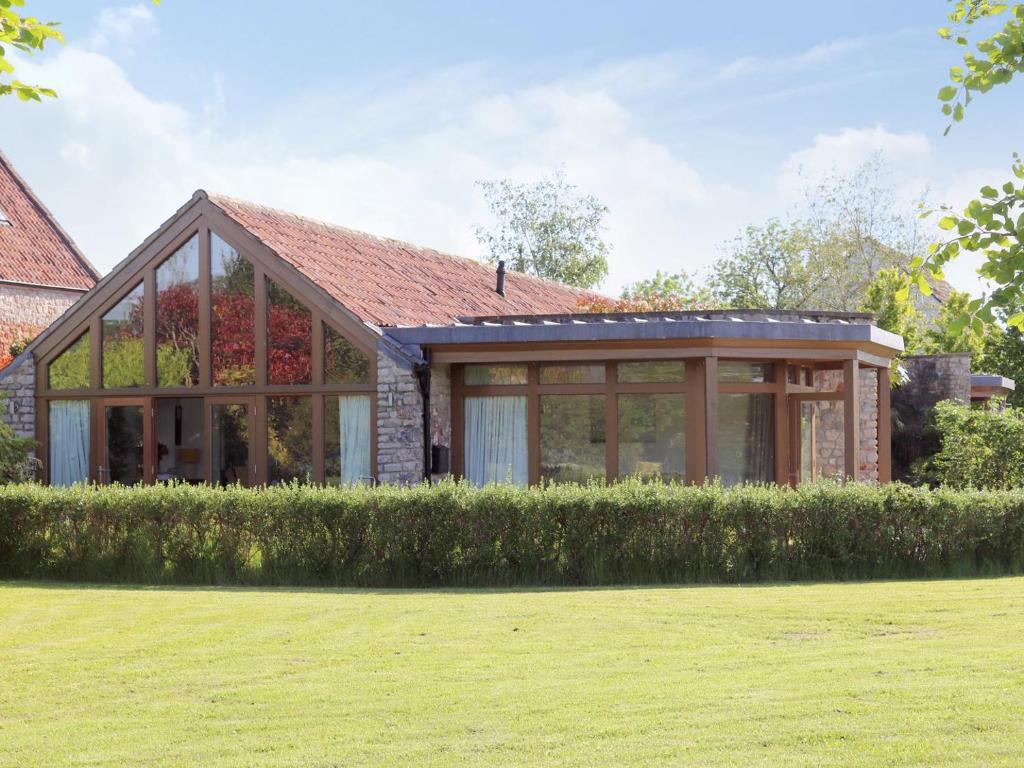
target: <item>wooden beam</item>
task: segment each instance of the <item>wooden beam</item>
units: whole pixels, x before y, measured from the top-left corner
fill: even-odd
[[[710,478],[720,475],[718,443],[718,376],[718,359],[714,357],[706,357],[704,361],[705,438],[704,443],[706,476]]]
[[[859,450],[860,446],[859,423],[860,410],[859,397],[860,393],[859,380],[859,363],[855,360],[847,360],[844,365],[844,424],[845,446],[845,476],[855,481],[859,480]]]
[[[877,368],[878,395],[877,402],[878,406],[877,423],[878,457],[878,482],[887,483],[892,481],[891,438],[891,410],[889,372],[889,368]]]

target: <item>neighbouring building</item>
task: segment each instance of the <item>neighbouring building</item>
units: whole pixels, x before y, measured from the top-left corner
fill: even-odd
[[[611,480],[629,475],[692,481],[718,476],[727,484],[747,480],[786,483],[831,474],[884,482],[890,478],[888,369],[903,342],[860,313],[720,311],[593,315],[575,311],[589,293],[442,253],[200,191],[46,331],[0,377],[0,388],[26,387],[45,480],[56,485],[86,480],[131,483],[173,478],[197,482],[261,484],[308,478],[327,483],[371,482],[410,483],[450,473],[476,483]]]
[[[6,156],[0,153],[0,367],[9,360],[12,345],[24,345],[52,323],[96,283],[100,276],[51,214],[17,173]]]

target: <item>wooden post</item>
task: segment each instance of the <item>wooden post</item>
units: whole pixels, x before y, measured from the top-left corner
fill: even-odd
[[[891,414],[889,369],[881,367],[876,369],[877,373],[877,430],[878,452],[878,481],[883,484],[892,481],[891,453]]]
[[[706,357],[704,365],[705,411],[705,461],[706,475],[709,479],[720,475],[718,443],[718,388],[719,384],[718,359],[714,357]]]
[[[788,374],[786,360],[776,360],[773,366],[776,387],[774,395],[774,416],[775,438],[774,444],[775,476],[777,484],[784,485],[788,483],[790,478],[789,453],[789,429],[790,425],[788,404],[787,385]]]
[[[860,389],[859,384],[859,368],[857,359],[849,359],[844,362],[844,424],[845,446],[845,474],[847,478],[856,481],[860,479],[859,466],[859,450],[860,446],[859,433],[859,417],[860,413],[859,402]]]

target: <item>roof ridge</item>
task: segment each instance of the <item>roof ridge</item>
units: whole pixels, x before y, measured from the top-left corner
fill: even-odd
[[[409,241],[356,229],[339,224],[225,194],[202,191],[210,201],[217,205],[217,200],[223,200],[262,211],[285,216],[331,230],[369,238],[379,242],[388,243],[414,251],[425,252],[460,262],[470,262],[477,265],[490,266],[485,262],[469,257],[442,251],[432,247],[419,245]],[[509,270],[509,273],[528,280],[555,286],[578,294],[582,297],[589,296],[601,296],[596,291],[563,284],[556,281],[515,270]]]
[[[18,172],[2,150],[0,150],[0,163],[23,192],[28,200],[37,210],[45,221],[54,231],[59,239],[68,247],[72,254],[96,282],[100,280],[102,275],[80,249],[49,209],[45,206],[25,180]],[[38,284],[50,287],[69,287],[44,284]]]

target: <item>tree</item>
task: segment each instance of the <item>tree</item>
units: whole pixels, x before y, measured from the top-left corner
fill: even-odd
[[[904,288],[910,284],[910,277],[905,270],[898,268],[882,269],[869,285],[860,309],[873,314],[878,327],[899,335],[903,338],[906,354],[914,354],[919,350],[922,334],[922,319],[908,295],[901,296]]]
[[[34,17],[22,15],[14,9],[24,7],[24,0],[0,0],[0,79],[0,96],[15,95],[23,101],[35,100],[40,101],[43,96],[56,97],[56,92],[52,89],[36,85],[26,84],[11,76],[16,69],[6,54],[6,45],[16,49],[29,54],[42,50],[48,40],[65,41],[58,28],[59,22],[42,22]]]
[[[562,170],[535,183],[519,184],[506,180],[478,181],[497,224],[492,228],[476,227],[476,237],[487,250],[488,263],[504,260],[510,269],[582,288],[592,288],[598,285],[608,273],[607,255],[610,249],[602,236],[603,220],[609,209],[594,196],[580,194],[575,186],[567,182]]]
[[[698,305],[706,307],[712,306],[715,302],[710,290],[705,286],[697,285],[693,278],[686,272],[681,270],[675,273],[665,273],[658,269],[653,277],[637,281],[624,288],[621,294],[622,300],[639,302],[645,300],[654,302],[663,301],[676,301],[682,305]]]
[[[1017,382],[1024,382],[1024,335],[1018,327],[1007,327],[1003,330],[998,324],[993,326],[994,331],[986,334],[980,355],[974,359],[974,367],[976,371],[984,373],[996,373],[1010,378]],[[1024,407],[1024,386],[1008,395],[1007,402],[1017,407]],[[1014,308],[1006,311],[1013,313],[1018,310]]]
[[[983,333],[985,323],[992,323],[1001,309],[1019,308],[1011,313],[1003,312],[1010,327],[1024,327],[1024,312],[1019,310],[1024,291],[1024,166],[1019,156],[1014,155],[1012,178],[998,188],[987,185],[981,188],[979,198],[972,200],[960,214],[948,206],[942,206],[939,228],[956,233],[944,242],[932,243],[927,258],[916,261],[917,285],[922,292],[929,293],[925,272],[940,276],[944,265],[965,251],[981,254],[984,260],[977,272],[997,286],[992,292],[969,302],[950,330],[956,333],[970,325],[976,334]],[[983,0],[958,0],[948,18],[953,26],[940,29],[938,35],[963,47],[970,45],[969,34],[973,25],[982,20],[1008,14],[1006,22],[1000,30],[976,43],[975,50],[963,53],[963,65],[950,68],[950,82],[938,91],[943,113],[959,123],[964,117],[966,108],[975,95],[987,92],[997,85],[1009,83],[1015,73],[1024,72],[1024,4],[1011,5]],[[928,217],[933,211],[925,211],[921,216]]]
[[[732,243],[732,253],[715,264],[709,283],[714,297],[725,306],[749,309],[807,309],[813,306],[821,289],[831,278],[829,264],[817,263],[813,237],[807,226],[801,223],[784,224],[777,219],[771,219],[764,226],[751,225]]]
[[[954,290],[948,299],[943,303],[934,325],[925,332],[921,351],[926,354],[934,354],[968,352],[973,355],[976,363],[984,348],[986,339],[990,335],[1001,333],[999,327],[993,323],[983,324],[978,327],[960,327],[959,319],[967,312],[967,308],[972,300],[970,294]]]

